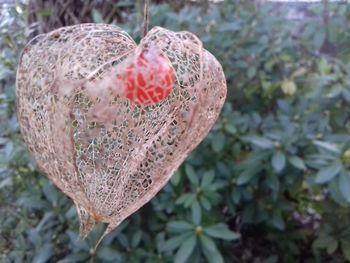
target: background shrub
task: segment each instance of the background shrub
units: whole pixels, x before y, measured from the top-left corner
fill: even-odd
[[[109,11],[98,1],[85,1],[88,9],[83,17],[79,17],[84,1],[74,1],[63,11],[49,1],[30,1],[29,5],[20,2],[2,9],[0,23],[0,256],[0,262],[178,262],[255,262],[350,262],[350,134],[350,46],[349,29],[350,15],[349,4],[332,4],[325,1],[319,4],[260,4],[254,1],[232,0],[217,4],[207,2],[187,4],[183,1],[151,5],[151,26],[160,25],[176,31],[187,30],[194,32],[202,39],[205,46],[221,61],[227,77],[229,93],[221,117],[207,138],[179,169],[170,182],[154,199],[126,221],[103,241],[95,254],[92,249],[103,229],[99,227],[85,240],[78,240],[77,217],[71,202],[40,173],[21,142],[15,115],[15,72],[20,51],[30,36],[70,23],[94,21],[121,24],[136,40],[140,40],[142,1],[107,1],[113,10]]]

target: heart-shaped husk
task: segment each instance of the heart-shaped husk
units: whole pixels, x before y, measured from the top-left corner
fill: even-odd
[[[73,200],[77,208],[80,224],[80,234],[84,238],[97,223],[109,223],[102,238],[113,230],[124,220],[155,196],[171,177],[192,150],[203,140],[218,117],[226,96],[226,83],[222,68],[214,56],[204,49],[199,39],[189,32],[173,32],[159,27],[153,28],[137,46],[128,34],[116,26],[97,24],[83,24],[58,29],[50,33],[38,36],[27,45],[23,52],[17,74],[17,106],[18,118],[24,139],[42,171],[67,195]],[[125,97],[115,76],[133,55],[143,49],[153,47],[159,48],[172,64],[176,74],[175,85],[170,95],[163,101],[154,105],[143,106],[129,100]]]

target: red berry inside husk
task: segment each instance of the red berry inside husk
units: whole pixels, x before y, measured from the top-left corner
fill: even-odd
[[[128,99],[138,104],[145,105],[153,105],[164,101],[170,94],[174,86],[175,78],[175,72],[170,62],[162,53],[159,49],[152,48],[154,49],[144,49],[126,68],[125,76],[122,76],[124,82],[126,82],[125,92]]]

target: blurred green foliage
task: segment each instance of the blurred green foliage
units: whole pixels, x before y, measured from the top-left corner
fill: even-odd
[[[39,172],[21,142],[15,115],[14,100],[16,62],[28,35],[32,33],[26,22],[26,5],[10,9],[11,15],[0,22],[0,122],[0,262],[58,262],[62,263],[79,262],[194,262],[247,262],[262,263],[285,262],[350,262],[350,39],[349,35],[350,5],[324,3],[308,5],[258,4],[253,1],[231,0],[218,5],[187,5],[176,11],[169,4],[151,5],[151,26],[160,25],[175,31],[186,30],[196,33],[203,41],[205,47],[213,53],[223,65],[228,83],[228,98],[220,118],[207,138],[176,173],[169,184],[148,204],[127,220],[103,241],[95,254],[92,248],[104,229],[100,226],[85,240],[79,240],[77,216],[71,202]],[[132,1],[119,1],[118,8],[128,7],[130,11],[122,25],[136,40],[140,39],[142,18],[139,4]],[[95,9],[91,19],[101,22],[105,18]],[[297,10],[298,15],[303,14],[302,19],[293,17],[292,10]]]

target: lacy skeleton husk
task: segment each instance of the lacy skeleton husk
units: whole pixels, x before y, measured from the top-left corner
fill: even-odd
[[[83,24],[58,29],[50,33],[37,36],[26,47],[23,52],[17,74],[17,107],[18,117],[24,139],[42,171],[67,195],[75,202],[80,220],[80,232],[83,237],[87,235],[97,223],[109,223],[105,235],[120,224],[123,220],[150,200],[168,181],[187,156],[205,137],[219,115],[226,96],[226,83],[222,68],[214,56],[204,49],[199,39],[189,32],[174,32],[158,27],[154,28],[144,37],[138,46],[126,32],[115,26],[99,24]],[[123,92],[118,91],[118,83],[114,78],[121,64],[136,52],[153,46],[159,48],[170,62],[175,72],[175,84],[168,97],[159,103],[144,105],[137,104],[127,98]]]

